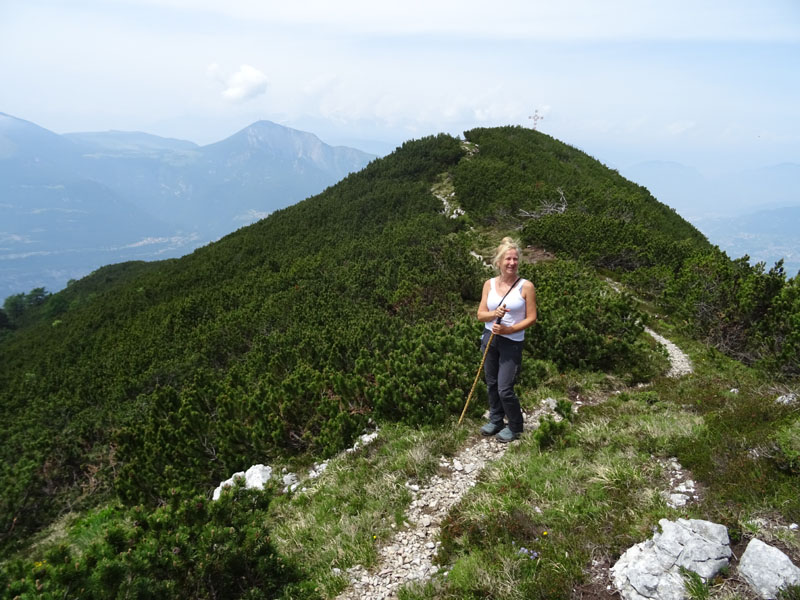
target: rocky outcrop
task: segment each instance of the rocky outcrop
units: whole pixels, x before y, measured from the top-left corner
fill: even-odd
[[[234,473],[229,479],[222,482],[214,491],[212,497],[214,501],[218,500],[224,487],[233,486],[236,478],[244,478],[246,488],[262,489],[265,484],[272,478],[273,472],[272,467],[259,464],[251,466],[247,471]],[[283,489],[284,493],[297,491],[301,484],[300,476],[285,469],[282,474]],[[360,448],[370,444],[377,438],[378,429],[362,434],[355,442],[353,446],[345,450],[343,454],[354,452]],[[314,464],[307,475],[307,480],[317,479],[327,467],[328,460]]]
[[[611,579],[624,600],[682,600],[686,596],[681,568],[694,572],[705,580],[710,579],[728,564],[731,553],[726,527],[708,521],[679,519],[674,522],[663,519],[659,523],[662,532],[654,534],[652,539],[636,545],[625,552],[611,570]]]
[[[623,600],[685,600],[688,596],[685,585],[685,571],[691,571],[707,582],[727,566],[732,555],[729,545],[727,530],[724,526],[706,521],[678,519],[674,522],[663,519],[658,522],[662,530],[651,539],[636,545],[627,550],[610,570],[611,581]],[[786,587],[800,585],[800,571],[782,551],[754,538],[749,543],[737,566],[738,575],[750,586],[754,593],[765,600],[774,600],[780,591]]]

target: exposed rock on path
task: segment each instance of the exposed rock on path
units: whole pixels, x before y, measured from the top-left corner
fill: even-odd
[[[755,595],[766,600],[775,599],[784,588],[800,585],[800,570],[782,551],[755,538],[751,539],[738,564],[734,568],[729,562],[734,557],[725,526],[698,519],[670,521],[662,518],[659,522],[661,529],[650,539],[628,549],[610,570],[610,577],[622,600],[683,600],[690,597],[687,590],[687,572],[691,572],[707,584],[723,569],[730,567],[738,577],[738,581],[750,587],[745,597],[750,598]]]
[[[767,544],[754,537],[749,543],[738,566],[738,572],[742,577],[760,597],[766,599],[775,598],[780,590],[787,587],[800,585],[800,568],[794,565],[788,557],[778,549]]]
[[[663,467],[669,479],[669,489],[661,492],[668,506],[672,508],[680,508],[685,506],[689,503],[698,500],[699,496],[699,492],[697,484],[690,477],[690,475],[678,461],[674,456],[667,459],[657,458],[654,457]]]

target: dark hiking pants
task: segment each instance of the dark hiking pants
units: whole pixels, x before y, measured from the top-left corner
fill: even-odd
[[[523,420],[519,400],[514,391],[514,387],[520,368],[524,341],[515,342],[499,335],[494,335],[484,363],[485,380],[488,388],[490,422],[500,425],[507,419],[507,425],[512,432],[520,434],[523,430]],[[480,352],[484,352],[491,333],[489,330],[484,330]]]

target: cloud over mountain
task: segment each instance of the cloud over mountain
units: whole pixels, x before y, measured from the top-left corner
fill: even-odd
[[[268,78],[262,71],[250,65],[242,64],[237,71],[229,75],[225,74],[218,63],[212,63],[207,70],[208,76],[225,86],[222,95],[227,101],[242,102],[253,99],[265,93],[269,84]]]

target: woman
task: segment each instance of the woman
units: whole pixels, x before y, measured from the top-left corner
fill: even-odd
[[[485,282],[477,315],[478,320],[487,323],[482,338],[481,352],[485,352],[491,337],[492,342],[486,354],[484,365],[489,399],[489,422],[481,428],[481,433],[486,436],[495,435],[497,440],[506,443],[518,438],[523,429],[523,420],[519,400],[514,391],[514,384],[520,368],[524,341],[524,330],[535,323],[537,316],[535,289],[532,283],[518,276],[520,250],[518,245],[511,237],[505,237],[497,248],[493,264],[500,274]]]

